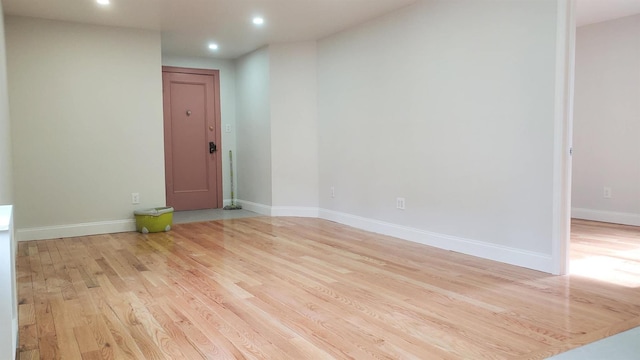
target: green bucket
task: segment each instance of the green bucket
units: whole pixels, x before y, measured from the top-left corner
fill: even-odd
[[[136,231],[143,233],[150,233],[168,231],[171,229],[174,209],[171,207],[160,207],[156,208],[139,210],[134,211],[134,214],[136,222]]]

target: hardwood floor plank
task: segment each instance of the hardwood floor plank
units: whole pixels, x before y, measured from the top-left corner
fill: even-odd
[[[47,336],[55,336],[56,333],[55,328],[53,315],[51,310],[51,306],[48,298],[41,297],[35,305],[35,312],[38,334],[40,337]]]
[[[293,342],[292,340],[300,338],[294,331],[280,323],[273,323],[271,314],[266,313],[253,304],[253,300],[248,302],[245,298],[243,301],[235,302],[231,304],[224,304],[227,308],[258,333],[263,334],[264,338],[287,357],[293,359],[303,359],[310,358],[311,355],[318,355],[319,351],[309,354],[304,347],[297,346],[302,345],[301,342]],[[322,357],[326,357],[329,355],[325,353]],[[254,299],[253,295],[250,299]]]
[[[102,315],[98,314],[87,316],[87,326],[90,334],[93,338],[100,354],[103,359],[119,359],[132,358],[134,357],[127,356],[122,352],[120,350],[108,327],[106,325],[103,320]]]
[[[345,338],[333,332],[331,328],[325,328],[326,324],[322,318],[305,309],[304,306],[297,308],[291,308],[289,303],[282,303],[279,299],[273,298],[270,294],[256,291],[257,297],[265,304],[270,305],[270,312],[278,314],[279,319],[289,327],[295,330],[302,337],[308,340],[323,350],[328,352],[336,358],[371,358],[368,354],[353,343],[351,339]]]
[[[576,273],[559,277],[370,233],[319,219],[262,217],[175,225],[171,232],[154,234],[124,233],[27,242],[18,244],[17,268],[21,359],[431,359],[541,359],[640,325],[640,232],[638,228],[574,220],[571,251]]]
[[[184,338],[184,333],[174,325],[164,312],[155,305],[156,301],[146,305],[135,296],[131,295],[129,298],[129,303],[132,308],[136,318],[152,339],[156,345],[167,358],[186,359],[203,359],[202,354],[191,346],[187,346],[183,348],[179,345],[185,345],[189,343]]]
[[[95,352],[99,351],[99,347],[93,335],[92,329],[86,325],[84,326],[74,327],[73,332],[80,351],[84,358],[86,353]]]
[[[64,353],[64,356],[61,355],[61,351],[58,346],[57,338],[55,334],[51,335],[40,335],[39,340],[39,354],[41,359],[47,359],[56,360],[64,358],[69,358],[74,359],[73,354],[69,353],[70,354]]]
[[[21,352],[26,352],[38,349],[39,345],[39,338],[37,330],[37,327],[34,323],[29,325],[25,325],[19,326],[18,334],[19,338],[18,350]]]
[[[99,335],[94,335],[95,337],[106,338],[108,339],[108,335],[105,335],[104,329],[106,329],[117,345],[118,352],[128,359],[146,359],[136,342],[128,327],[123,325],[114,314],[108,311],[105,311],[96,323],[101,327],[99,330],[94,329],[94,334],[99,331]],[[105,342],[102,348],[102,352],[110,352],[110,349],[114,343]],[[117,359],[119,357],[113,357]]]
[[[186,284],[177,286],[184,291],[181,295],[186,297],[187,293],[194,295],[191,299],[189,305],[197,311],[198,315],[206,320],[209,328],[214,328],[229,341],[242,353],[247,357],[268,358],[269,356],[263,353],[262,349],[269,344],[264,338],[243,322],[234,314],[215,300],[210,298],[204,293],[199,292],[196,286]]]
[[[240,349],[221,332],[209,321],[206,306],[200,304],[198,300],[188,294],[175,295],[169,299],[171,309],[176,313],[181,312],[188,321],[197,331],[205,336],[207,340],[199,340],[204,343],[208,350],[206,354],[208,358],[223,359],[248,359]]]
[[[19,326],[30,325],[35,324],[35,308],[34,304],[31,303],[27,304],[22,304],[18,305]]]
[[[180,346],[186,353],[189,359],[207,359],[211,358],[209,354],[216,354],[217,350],[201,331],[200,331],[187,319],[182,315],[166,304],[154,305],[153,310],[153,315],[167,330]]]
[[[95,350],[97,351],[86,352],[82,353],[82,359],[85,360],[103,360],[102,354],[99,351]]]
[[[34,350],[22,351],[19,352],[18,360],[40,360],[40,355],[39,350],[35,349]]]
[[[57,347],[64,358],[75,359],[81,359],[82,357],[73,329],[77,326],[77,324],[73,317],[72,313],[69,312],[60,293],[59,296],[50,299],[51,310],[56,330],[56,337]],[[42,348],[40,353],[44,353]]]

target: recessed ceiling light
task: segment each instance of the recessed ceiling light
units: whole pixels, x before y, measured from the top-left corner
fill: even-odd
[[[264,18],[260,17],[254,17],[252,21],[254,23],[252,24],[259,25],[263,25],[264,23]]]
[[[218,45],[214,43],[211,43],[208,45],[209,49],[213,50],[217,50],[219,47]]]
[[[110,0],[96,0],[98,4],[103,5],[108,5],[110,4]]]

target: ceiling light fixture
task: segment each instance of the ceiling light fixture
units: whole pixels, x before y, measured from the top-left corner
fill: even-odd
[[[264,18],[260,17],[254,17],[252,21],[254,23],[252,24],[259,25],[263,25],[264,23]]]
[[[98,4],[103,5],[108,5],[110,4],[110,0],[96,0]]]
[[[213,50],[217,50],[219,47],[218,45],[214,43],[211,43],[208,45],[209,49]]]

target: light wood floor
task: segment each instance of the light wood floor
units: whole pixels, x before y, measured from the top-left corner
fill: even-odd
[[[263,217],[178,225],[170,232],[146,235],[130,233],[20,243],[18,264],[20,344],[20,359],[464,359],[501,359],[542,358],[595,340],[640,325],[640,285],[629,286],[632,277],[640,281],[640,232],[635,228],[574,221],[574,248],[576,259],[587,259],[606,247],[606,256],[622,264],[615,271],[625,271],[625,284],[610,283],[580,275],[558,277],[368,233],[318,219],[276,218]]]

